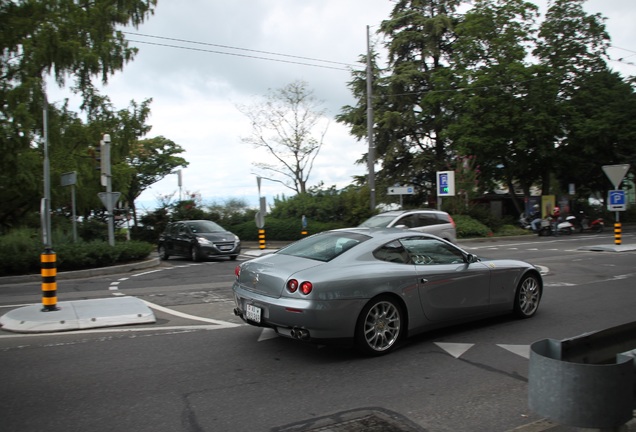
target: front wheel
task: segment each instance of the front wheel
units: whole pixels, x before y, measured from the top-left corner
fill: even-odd
[[[190,256],[192,260],[192,261],[197,262],[201,260],[201,255],[197,246],[195,245],[194,244],[191,248],[190,252]]]
[[[158,254],[160,259],[163,260],[167,260],[169,257],[169,255],[164,245],[160,245],[158,248]]]
[[[361,352],[366,355],[376,356],[386,354],[394,349],[403,332],[405,322],[403,318],[402,308],[397,301],[388,296],[380,296],[373,299],[363,308],[356,325],[356,345]]]
[[[530,318],[537,312],[541,297],[541,285],[538,276],[531,274],[523,277],[516,290],[514,301],[513,310],[515,315],[520,318]]]

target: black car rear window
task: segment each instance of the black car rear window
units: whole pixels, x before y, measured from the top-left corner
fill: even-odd
[[[278,251],[279,254],[301,257],[325,262],[329,261],[362,243],[370,238],[369,236],[362,234],[347,232],[328,232],[314,235],[294,243]]]

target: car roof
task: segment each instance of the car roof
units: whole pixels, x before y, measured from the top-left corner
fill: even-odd
[[[436,239],[440,239],[440,237],[428,233],[409,230],[405,230],[400,228],[380,228],[358,227],[354,227],[350,228],[345,228],[328,231],[326,232],[348,232],[366,235],[379,241],[386,242],[399,238],[410,237],[426,237]]]
[[[434,209],[413,209],[409,210],[396,210],[385,212],[378,214],[378,216],[395,216],[407,214],[412,213],[428,213],[445,214],[446,212]]]

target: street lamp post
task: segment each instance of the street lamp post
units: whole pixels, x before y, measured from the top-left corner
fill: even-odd
[[[368,181],[370,192],[370,208],[372,212],[375,210],[375,175],[374,171],[375,155],[375,149],[373,139],[374,135],[373,128],[374,120],[373,116],[372,95],[372,68],[371,55],[370,32],[370,28],[367,24],[367,64],[366,77],[367,99],[367,125],[368,147],[368,158],[367,162],[368,168]]]

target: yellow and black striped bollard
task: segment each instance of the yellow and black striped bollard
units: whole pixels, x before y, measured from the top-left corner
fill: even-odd
[[[263,229],[259,229],[259,236],[258,234],[259,242],[259,247],[260,249],[264,249],[266,248],[265,235],[265,230]]]
[[[615,222],[614,227],[615,245],[621,245],[622,243],[622,227],[620,222]]]
[[[60,310],[57,306],[57,294],[56,271],[56,253],[50,249],[46,249],[41,255],[41,266],[42,288],[42,296],[43,312],[54,311]]]

